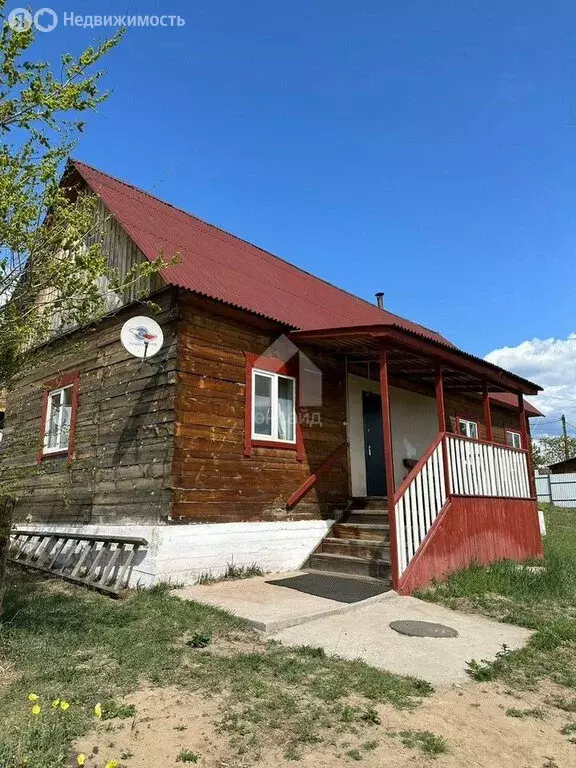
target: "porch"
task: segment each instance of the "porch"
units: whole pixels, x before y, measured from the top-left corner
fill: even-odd
[[[392,587],[406,594],[474,561],[482,564],[507,558],[519,561],[542,554],[524,394],[537,394],[537,385],[443,343],[434,343],[402,328],[372,327],[293,332],[294,343],[328,350],[340,357],[345,368],[347,416],[347,443],[325,462],[309,480],[290,497],[289,506],[294,504],[330,467],[338,451],[347,451],[351,505],[310,559],[312,569],[348,572],[390,580]],[[493,423],[493,406],[500,394],[516,397],[517,407],[509,427]],[[452,409],[447,413],[447,403],[475,400],[482,418]],[[360,570],[354,570],[357,559],[361,561]]]

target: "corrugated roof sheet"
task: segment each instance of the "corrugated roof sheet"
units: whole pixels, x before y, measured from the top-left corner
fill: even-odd
[[[162,251],[168,257],[180,253],[180,263],[165,270],[162,276],[169,283],[283,323],[295,329],[308,330],[336,327],[388,324],[414,332],[426,338],[452,346],[450,342],[439,334],[369,303],[251,244],[165,202],[133,186],[74,159],[72,164],[146,256],[153,261]]]
[[[512,408],[518,409],[518,399],[515,393],[501,392],[499,393],[489,393],[490,400]],[[524,403],[526,413],[530,416],[543,416],[545,415],[533,405],[525,400]]]
[[[162,272],[162,277],[168,283],[268,318],[302,331],[382,325],[398,328],[453,349],[463,355],[484,363],[492,369],[503,370],[456,348],[451,342],[436,332],[378,307],[335,286],[250,243],[176,207],[140,189],[77,160],[70,160],[71,165],[97,194],[146,257],[153,262],[162,252],[167,258],[179,253],[179,263]]]

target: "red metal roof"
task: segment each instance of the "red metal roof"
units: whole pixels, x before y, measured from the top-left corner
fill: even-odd
[[[517,394],[505,392],[500,392],[498,393],[490,393],[489,396],[490,400],[496,403],[510,407],[519,410]],[[527,401],[525,399],[524,403],[526,414],[529,416],[545,416],[537,408]]]
[[[373,305],[253,245],[165,202],[133,186],[78,161],[70,161],[84,179],[97,194],[147,258],[154,261],[162,251],[167,258],[179,252],[180,263],[164,271],[162,275],[166,282],[275,320],[296,329],[309,330],[324,328],[378,324],[391,325],[414,332],[426,338],[452,346],[450,342],[437,333]]]

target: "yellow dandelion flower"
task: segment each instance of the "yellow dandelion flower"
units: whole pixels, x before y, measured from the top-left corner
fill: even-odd
[[[62,711],[66,711],[70,707],[70,703],[64,700],[63,699],[60,703],[60,708]]]
[[[79,753],[81,754],[78,754],[76,759],[78,766],[84,766],[86,761],[86,755],[83,753]]]
[[[111,760],[106,763],[105,768],[118,768],[119,764],[120,763],[116,760]]]
[[[94,708],[94,713],[97,718],[101,718],[102,716],[102,708],[100,703],[97,703]]]
[[[34,705],[31,710],[33,715],[36,716],[40,714],[41,710],[41,708],[39,704],[34,704]]]
[[[52,707],[54,708],[58,708],[60,705],[60,700],[58,699],[56,699],[52,701]]]
[[[38,700],[39,698],[37,694],[33,693],[29,693],[28,696],[28,701],[33,702],[39,701]]]

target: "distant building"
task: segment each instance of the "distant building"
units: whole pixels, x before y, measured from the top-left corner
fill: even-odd
[[[572,457],[567,459],[554,463],[548,466],[549,472],[552,474],[562,474],[567,473],[576,472],[576,457]]]

